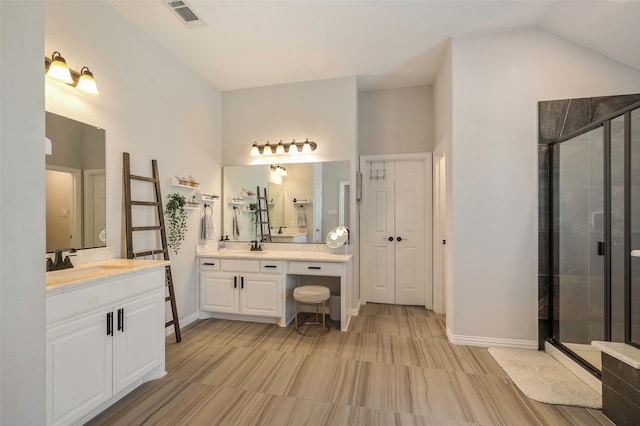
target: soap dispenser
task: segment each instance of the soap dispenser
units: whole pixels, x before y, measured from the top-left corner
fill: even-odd
[[[219,241],[218,244],[218,250],[226,248],[226,243],[224,237],[225,236],[221,236]]]

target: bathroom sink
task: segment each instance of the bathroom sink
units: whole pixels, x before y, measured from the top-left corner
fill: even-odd
[[[232,255],[260,255],[265,254],[268,252],[266,251],[256,251],[244,250],[242,251],[237,251],[232,253]]]

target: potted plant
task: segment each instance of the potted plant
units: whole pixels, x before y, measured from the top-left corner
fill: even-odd
[[[167,243],[176,255],[178,253],[181,243],[185,240],[185,236],[187,229],[187,214],[185,210],[186,200],[184,196],[176,193],[174,193],[167,195],[169,200],[166,205],[165,213],[168,218],[168,228]]]

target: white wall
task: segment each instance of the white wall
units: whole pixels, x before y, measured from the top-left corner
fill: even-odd
[[[537,102],[543,100],[637,93],[640,86],[640,71],[617,62],[541,30],[523,30],[510,32],[455,38],[452,47],[452,110],[453,114],[452,141],[453,172],[452,177],[452,215],[453,308],[450,332],[458,342],[520,345],[537,348],[537,217]]]
[[[44,144],[43,47],[44,9],[43,2],[16,2],[0,1],[0,194],[1,198],[0,215],[0,425],[41,425],[45,423],[45,267],[44,262],[45,241]]]
[[[229,165],[347,160],[350,164],[350,178],[352,187],[355,188],[355,172],[358,168],[358,104],[356,78],[351,77],[279,85],[223,92],[222,96],[223,104],[222,110],[223,124],[223,165]],[[268,139],[271,143],[289,142],[293,139],[303,140],[307,138],[318,143],[318,148],[312,155],[258,157],[249,157],[250,146],[255,140],[264,145]],[[358,224],[354,198],[352,199],[350,224],[354,242],[358,241]],[[359,301],[358,282],[358,270],[354,268],[355,291],[350,299],[355,302]],[[358,265],[358,251],[356,247],[353,265]]]
[[[47,80],[46,87],[46,110],[106,129],[107,209],[107,244],[124,256],[122,184],[122,152],[131,153],[132,174],[151,176],[151,159],[157,159],[165,202],[168,194],[174,192],[190,197],[191,191],[170,187],[169,180],[172,175],[185,176],[194,175],[201,184],[201,192],[220,194],[221,128],[221,93],[138,29],[105,1],[78,2],[74,1],[45,2],[45,48],[43,53],[49,57],[54,50],[60,51],[72,69],[78,70],[87,65],[95,75],[100,96],[85,95],[68,86]],[[188,222],[188,233],[178,255],[171,254],[173,276],[179,314],[182,319],[197,312],[197,277],[194,255],[200,232],[200,211],[190,210]],[[143,236],[139,249],[156,247],[155,239]],[[214,219],[219,227],[220,206],[216,204]]]
[[[433,86],[418,86],[386,90],[359,92],[358,115],[360,154],[365,155],[399,154],[423,152],[431,152],[434,146],[433,137],[434,126],[433,91]]]

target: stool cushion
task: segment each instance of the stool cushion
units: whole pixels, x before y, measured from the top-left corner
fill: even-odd
[[[295,300],[302,303],[320,303],[327,300],[330,296],[330,292],[329,288],[322,286],[310,285],[295,287],[293,294]]]

